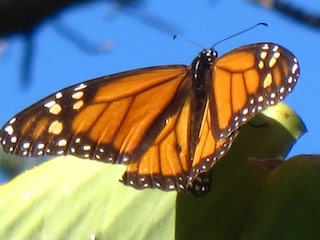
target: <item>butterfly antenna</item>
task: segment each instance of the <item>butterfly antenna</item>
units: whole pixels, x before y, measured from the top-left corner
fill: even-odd
[[[173,36],[173,38],[174,40],[178,38],[191,44],[199,47],[203,49],[205,49],[202,45],[189,39],[187,39],[183,37],[180,35],[177,34]]]
[[[236,33],[221,40],[215,43],[212,47],[213,48],[217,45],[224,41],[232,38],[246,32],[251,30],[257,27],[258,26],[268,26],[268,24],[263,22],[259,22],[261,23],[258,23],[248,28]]]

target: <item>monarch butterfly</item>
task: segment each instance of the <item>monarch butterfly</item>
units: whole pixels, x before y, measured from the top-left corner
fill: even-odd
[[[5,124],[0,131],[0,140],[4,151],[21,156],[61,155],[69,154],[110,163],[127,164],[127,169],[122,178],[122,183],[138,188],[158,188],[164,190],[191,191],[195,193],[205,191],[207,183],[205,180],[200,188],[195,188],[195,184],[201,184],[202,176],[206,174],[216,161],[227,152],[237,134],[239,126],[245,123],[261,110],[282,100],[295,86],[299,73],[298,61],[292,53],[275,43],[257,43],[237,48],[219,58],[215,49],[205,49],[195,58],[190,66],[180,65],[172,65],[143,68],[107,76],[84,82],[64,89],[45,98],[18,114]]]

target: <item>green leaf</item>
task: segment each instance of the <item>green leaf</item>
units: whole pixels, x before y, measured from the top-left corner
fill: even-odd
[[[280,104],[273,109],[290,115],[295,122],[289,129],[267,115],[260,115],[241,128],[240,133],[230,151],[213,167],[211,191],[203,197],[195,197],[185,193],[167,192],[154,189],[138,190],[123,185],[119,180],[125,170],[125,166],[112,165],[73,157],[59,157],[32,169],[20,175],[8,183],[0,187],[1,208],[0,213],[0,239],[90,239],[94,238],[99,239],[199,239],[203,238],[228,239],[239,239],[242,233],[255,202],[258,197],[261,187],[272,169],[262,161],[256,159],[285,156],[295,141],[305,130],[303,123],[286,105]]]
[[[0,188],[1,203],[0,216],[0,239],[89,239],[89,235],[95,235],[97,239],[159,239],[160,235],[167,239],[173,239],[174,234],[175,202],[176,193],[150,189],[141,191],[125,186],[118,181],[125,169],[123,166],[109,165],[94,161],[78,159],[70,156],[57,158],[26,172]]]
[[[246,240],[256,239],[263,240],[275,239],[306,240],[319,239],[320,233],[320,165],[320,155],[299,155],[288,160],[271,172],[266,181],[251,213],[241,239]]]

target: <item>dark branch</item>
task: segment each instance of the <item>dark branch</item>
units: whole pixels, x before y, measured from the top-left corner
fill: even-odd
[[[32,32],[42,23],[46,20],[53,17],[63,10],[80,3],[91,3],[94,1],[84,0],[57,0],[53,1],[39,0],[0,0],[0,36],[6,36],[18,33],[24,33],[28,34]]]
[[[302,11],[300,7],[293,6],[287,2],[286,1],[272,0],[251,0],[254,2],[265,7],[271,8],[280,13],[290,18],[299,22],[315,28],[319,28],[320,26],[320,15],[317,15],[313,13],[303,10]]]

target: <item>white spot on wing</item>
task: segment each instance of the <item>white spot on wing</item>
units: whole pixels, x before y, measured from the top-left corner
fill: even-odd
[[[90,151],[91,150],[91,146],[89,145],[85,145],[82,147],[84,151]]]
[[[73,104],[73,109],[75,110],[79,110],[84,104],[85,103],[81,100],[77,101],[77,102]]]
[[[277,60],[275,57],[272,57],[269,61],[268,65],[269,67],[270,68],[271,68],[276,64]]]
[[[55,104],[49,108],[49,112],[52,114],[57,115],[62,111],[62,107],[58,104]]]
[[[37,145],[38,150],[39,149],[44,149],[45,145],[46,144],[40,143]]]
[[[57,92],[59,93],[56,93],[55,97],[57,98],[55,99],[59,99],[62,98],[63,94],[61,92]]]
[[[31,146],[30,142],[24,142],[22,145],[23,148],[27,149]]]
[[[87,87],[87,85],[83,83],[81,83],[81,84],[74,88],[74,92],[75,91],[81,90]]]
[[[67,142],[67,140],[66,139],[62,139],[58,141],[57,145],[60,146],[66,146]]]
[[[43,105],[47,108],[50,108],[57,103],[56,102],[55,100],[52,100],[48,102]]]
[[[76,92],[72,94],[72,98],[78,100],[82,98],[84,94],[83,91],[80,91]]]
[[[242,112],[243,115],[247,115],[249,111],[248,108],[245,108]]]
[[[13,127],[11,125],[7,125],[9,126],[6,126],[4,130],[10,135],[12,135],[14,131]]]
[[[257,102],[263,102],[264,101],[264,97],[263,96],[259,96],[257,100],[259,101]]]
[[[48,128],[48,132],[55,135],[59,135],[61,133],[63,129],[63,125],[60,121],[56,120],[54,121],[50,124]]]
[[[9,122],[9,124],[13,124],[16,120],[16,118],[12,118]]]
[[[265,59],[267,56],[267,52],[266,51],[262,51],[260,54],[260,58],[263,59]]]
[[[278,52],[279,48],[279,46],[278,45],[274,45],[273,49],[272,50],[272,51],[277,52]]]

